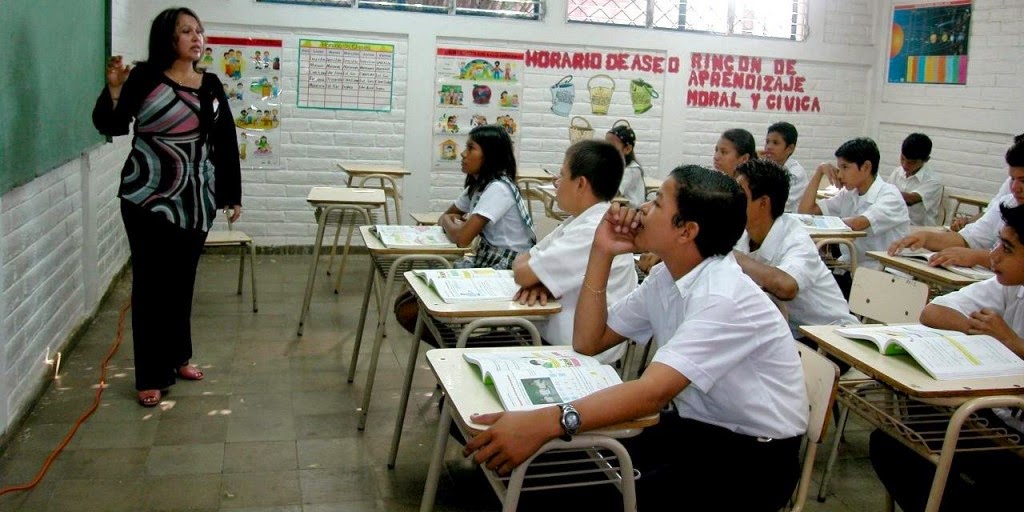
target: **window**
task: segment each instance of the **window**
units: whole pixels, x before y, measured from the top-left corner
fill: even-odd
[[[661,29],[696,31],[728,35],[746,35],[803,41],[807,34],[807,10],[808,0],[568,0],[567,13],[569,22],[609,24]]]
[[[443,14],[478,15],[538,20],[542,19],[544,11],[544,0],[538,0],[256,0],[261,2],[325,5],[344,7],[351,7],[436,13]]]

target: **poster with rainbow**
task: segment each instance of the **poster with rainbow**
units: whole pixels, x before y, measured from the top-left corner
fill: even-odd
[[[889,83],[911,83],[966,85],[968,64],[968,48],[972,10],[972,0],[950,0],[941,2],[905,4],[894,4],[893,12],[888,79]]]

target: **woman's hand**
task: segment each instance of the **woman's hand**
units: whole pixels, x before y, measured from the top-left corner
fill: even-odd
[[[233,223],[237,221],[240,217],[242,210],[242,205],[233,205],[225,207],[225,215],[227,215],[229,223]]]
[[[123,56],[117,55],[109,58],[107,63],[105,76],[107,85],[111,92],[113,98],[117,98],[121,88],[131,72],[131,66],[123,64]]]

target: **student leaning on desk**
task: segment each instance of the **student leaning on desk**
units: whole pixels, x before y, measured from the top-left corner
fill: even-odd
[[[1001,229],[997,246],[990,251],[991,265],[997,277],[970,285],[958,291],[937,298],[922,311],[920,323],[932,327],[961,331],[967,334],[987,334],[999,340],[1024,359],[1024,264],[1024,247],[1021,236],[1024,232],[1024,206],[1009,207],[1004,204],[998,208],[1005,224]],[[959,453],[955,456],[943,497],[941,510],[1020,510],[1021,498],[1018,487],[1024,474],[1024,458],[1008,450]],[[870,437],[870,453],[872,464],[889,493],[905,512],[924,511],[935,470],[934,465],[881,430],[875,430]],[[1020,409],[995,409],[988,419],[991,428],[1004,428],[1024,434],[1024,417]],[[932,430],[943,431],[946,425],[938,424]]]
[[[986,267],[990,266],[989,251],[996,244],[1000,231],[1004,224],[999,208],[988,208],[980,219],[967,225],[958,232],[940,232],[918,231],[895,242],[888,247],[889,255],[894,255],[904,248],[917,249],[922,248],[937,252],[928,263],[933,266],[956,265],[968,267],[979,265]],[[998,199],[997,204],[1014,207],[1024,202],[1024,136],[1018,136],[1005,155],[1010,183],[1010,194]]]
[[[603,141],[585,140],[576,143],[567,150],[556,183],[556,200],[559,208],[571,215],[529,251],[519,255],[512,265],[516,282],[521,288],[515,298],[524,304],[546,303],[548,297],[558,298],[563,309],[558,313],[536,323],[545,342],[555,345],[572,345],[575,306],[584,282],[585,261],[590,252],[595,232],[611,204],[623,175],[623,159],[614,145]],[[638,280],[632,255],[619,255],[614,259],[607,294],[609,300],[615,302],[636,289]],[[597,355],[598,360],[606,364],[613,363],[625,353],[625,343]]]
[[[677,167],[663,183],[655,200],[645,204],[642,212],[612,205],[596,232],[575,317],[573,350],[594,355],[629,338],[642,341],[652,338],[659,344],[653,361],[639,379],[622,383],[568,404],[532,411],[476,415],[473,422],[492,426],[469,441],[463,453],[501,473],[508,474],[549,440],[602,428],[660,412],[660,421],[634,438],[623,440],[642,476],[637,482],[638,509],[657,510],[656,503],[676,502],[682,495],[695,510],[720,509],[722,496],[707,491],[729,481],[740,485],[728,501],[730,508],[747,511],[777,511],[789,498],[798,479],[800,438],[806,430],[808,405],[801,363],[789,328],[771,300],[743,273],[730,253],[745,226],[745,197],[738,184],[726,175],[696,166]],[[614,257],[640,250],[651,251],[663,259],[637,290],[608,308],[605,291]]]
[[[968,217],[960,217],[952,219],[950,223],[950,230],[956,232],[961,230],[967,225],[980,219],[983,215],[985,211],[998,208],[1000,201],[1005,195],[1010,194],[1010,187],[1012,179],[1008,177],[1002,184],[996,193],[985,208],[977,212],[974,216]],[[1013,140],[1013,144],[1019,144],[1024,142],[1024,134],[1017,134]]]

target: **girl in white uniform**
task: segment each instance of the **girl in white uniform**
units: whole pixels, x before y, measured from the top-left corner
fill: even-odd
[[[618,195],[627,199],[630,208],[639,208],[646,200],[646,192],[643,168],[636,159],[634,150],[636,139],[635,131],[627,125],[615,125],[607,133],[605,139],[617,148],[625,161],[626,166],[619,189]]]

